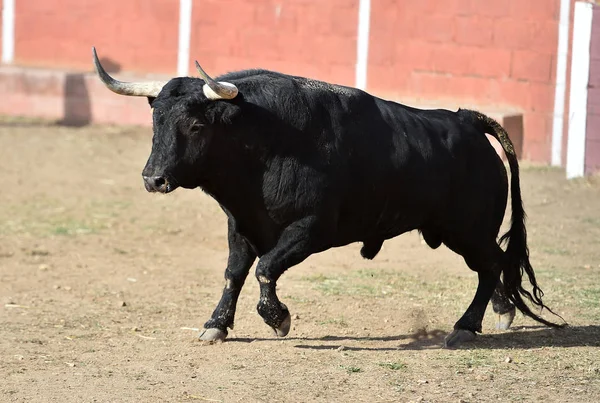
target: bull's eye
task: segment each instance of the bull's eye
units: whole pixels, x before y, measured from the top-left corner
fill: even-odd
[[[199,123],[195,123],[191,125],[189,130],[190,130],[191,133],[197,133],[201,130],[204,125],[204,124]]]

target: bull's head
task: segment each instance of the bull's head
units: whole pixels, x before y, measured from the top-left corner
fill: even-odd
[[[118,94],[130,96],[146,96],[153,110],[153,137],[151,154],[142,173],[146,189],[151,192],[169,193],[178,187],[193,188],[198,186],[198,175],[214,131],[215,116],[220,114],[213,101],[234,99],[239,91],[234,84],[216,81],[206,74],[196,61],[196,67],[202,80],[186,77],[175,78],[168,81],[136,82],[124,82],[113,79],[103,68],[93,47],[93,60],[98,75],[107,88]]]

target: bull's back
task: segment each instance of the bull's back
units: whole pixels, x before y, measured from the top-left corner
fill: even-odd
[[[360,240],[381,238],[387,239],[408,231],[425,227],[434,221],[442,226],[458,225],[450,217],[448,222],[442,222],[452,215],[456,217],[488,210],[499,210],[505,201],[504,167],[483,133],[461,118],[460,113],[445,110],[423,111],[384,101],[376,100],[377,111],[370,120],[360,121],[348,129],[347,138],[352,144],[352,152],[348,157],[348,185],[340,210],[340,231],[346,236],[352,234]]]

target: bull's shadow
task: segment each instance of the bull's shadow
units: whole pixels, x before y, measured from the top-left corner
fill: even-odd
[[[76,127],[81,127],[89,125],[92,119],[91,104],[89,93],[84,73],[67,73],[65,78],[64,115],[62,119],[56,123],[60,125]]]
[[[92,121],[92,114],[91,101],[86,80],[86,73],[67,73],[65,78],[64,97],[64,116],[57,124],[66,126],[81,127],[89,125]],[[113,60],[107,58],[103,58],[102,63],[107,71],[112,73],[121,71],[121,65]]]
[[[559,329],[554,329],[541,326],[529,326],[515,327],[513,330],[501,333],[480,334],[475,341],[463,345],[463,349],[528,349],[546,347],[583,347],[587,346],[600,347],[600,325],[586,325],[584,326],[571,326]],[[321,350],[335,350],[341,348],[350,351],[389,351],[435,349],[442,348],[447,331],[437,330],[424,331],[403,335],[378,337],[374,336],[363,337],[343,336],[327,336],[315,338],[307,337],[293,337],[284,339],[302,342],[322,342],[327,344],[296,344],[295,348]],[[244,342],[276,340],[281,339],[265,339],[231,338],[227,342]],[[384,342],[385,346],[367,346],[353,345],[353,342]],[[389,342],[402,342],[408,339],[409,343],[389,346]]]

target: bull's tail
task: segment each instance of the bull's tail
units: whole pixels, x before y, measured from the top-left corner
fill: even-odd
[[[546,309],[553,314],[561,318],[545,305],[542,300],[543,292],[538,285],[533,269],[530,263],[525,222],[526,217],[523,206],[521,195],[518,160],[512,143],[505,129],[495,120],[478,112],[464,110],[460,113],[469,113],[473,119],[473,123],[486,133],[490,134],[499,141],[506,155],[511,173],[510,187],[512,216],[510,229],[500,238],[500,243],[508,242],[505,253],[506,259],[506,265],[503,269],[503,280],[506,293],[511,302],[524,314],[539,322],[552,327],[560,327],[565,326],[548,321],[533,313],[524,301],[524,297],[541,309]],[[533,289],[532,293],[523,288],[522,281],[525,272]]]

